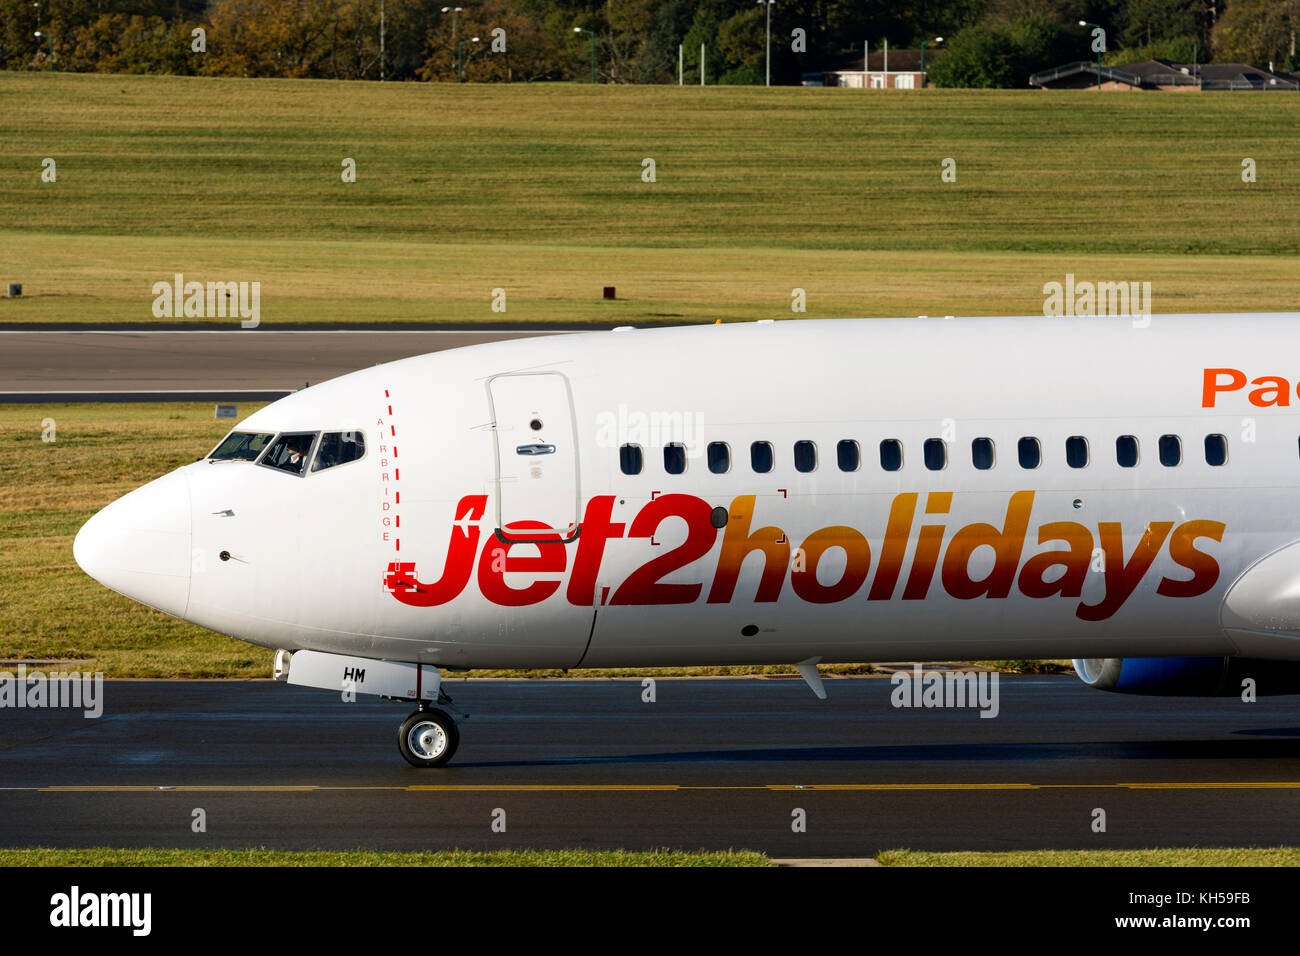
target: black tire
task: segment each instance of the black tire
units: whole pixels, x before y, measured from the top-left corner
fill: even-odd
[[[398,743],[401,754],[411,765],[422,768],[440,767],[449,761],[459,745],[459,733],[453,720],[446,712],[436,709],[419,710],[407,718],[399,728]]]

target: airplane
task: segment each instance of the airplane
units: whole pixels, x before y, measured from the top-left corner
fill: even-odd
[[[442,767],[458,749],[461,715],[441,688],[442,674],[476,668],[580,668],[792,664],[821,698],[819,665],[838,662],[1070,658],[1086,685],[1123,693],[1208,695],[1300,693],[1300,373],[1284,357],[1300,353],[1296,315],[1157,315],[1144,324],[1119,317],[998,317],[771,321],[584,332],[474,345],[391,362],[322,382],[273,402],[240,422],[206,457],[143,485],[92,516],[75,537],[74,557],[86,574],[136,602],[276,652],[273,676],[287,683],[390,698],[416,705],[399,729],[399,751],[414,767]]]

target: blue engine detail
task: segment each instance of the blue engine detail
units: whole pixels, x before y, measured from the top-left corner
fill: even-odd
[[[1089,686],[1118,693],[1145,695],[1211,697],[1241,695],[1246,679],[1254,680],[1254,693],[1259,696],[1294,694],[1300,693],[1300,662],[1264,660],[1234,657],[1188,657],[1184,658],[1131,658],[1077,659],[1073,661],[1077,675]]]

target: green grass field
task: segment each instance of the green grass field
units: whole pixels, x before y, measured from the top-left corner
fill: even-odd
[[[71,545],[77,529],[100,507],[150,479],[207,453],[228,429],[230,423],[214,420],[212,406],[191,404],[97,405],[0,405],[0,569],[4,598],[0,603],[0,659],[71,659],[88,661],[81,670],[101,670],[109,676],[269,677],[270,652],[204,630],[135,603],[100,586],[76,567]],[[41,440],[46,418],[55,421],[54,443]]]
[[[704,321],[789,316],[792,288],[807,290],[807,316],[1038,313],[1044,284],[1071,271],[1081,278],[1151,281],[1155,312],[1294,309],[1300,197],[1293,103],[1285,96],[1204,93],[1185,96],[1024,91],[916,91],[906,93],[813,89],[449,85],[4,73],[0,83],[0,280],[24,282],[23,300],[0,300],[0,321],[150,322],[153,283],[182,271],[189,279],[261,281],[263,323],[315,321]],[[490,311],[493,288],[507,290],[507,314]],[[957,182],[940,182],[941,161],[956,160]],[[1241,162],[1255,159],[1258,182],[1241,182]],[[57,163],[57,183],[41,182],[42,159]],[[357,182],[341,182],[343,159],[356,160]],[[655,159],[657,182],[642,182],[644,158]],[[600,301],[603,285],[618,287],[618,301]]]
[[[136,849],[101,848],[71,849],[34,848],[30,849],[0,849],[0,867],[24,866],[139,867],[197,866],[214,867],[328,867],[351,866],[432,867],[758,867],[772,865],[766,856],[752,851],[698,851],[658,850],[644,851],[532,850],[477,852],[460,850],[429,852],[334,851],[208,850]]]

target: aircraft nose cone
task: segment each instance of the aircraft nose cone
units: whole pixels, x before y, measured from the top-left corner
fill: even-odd
[[[183,616],[188,605],[191,563],[191,508],[188,480],[184,472],[173,472],[125,495],[95,514],[79,531],[72,546],[77,564],[99,583],[134,600],[178,617]]]

